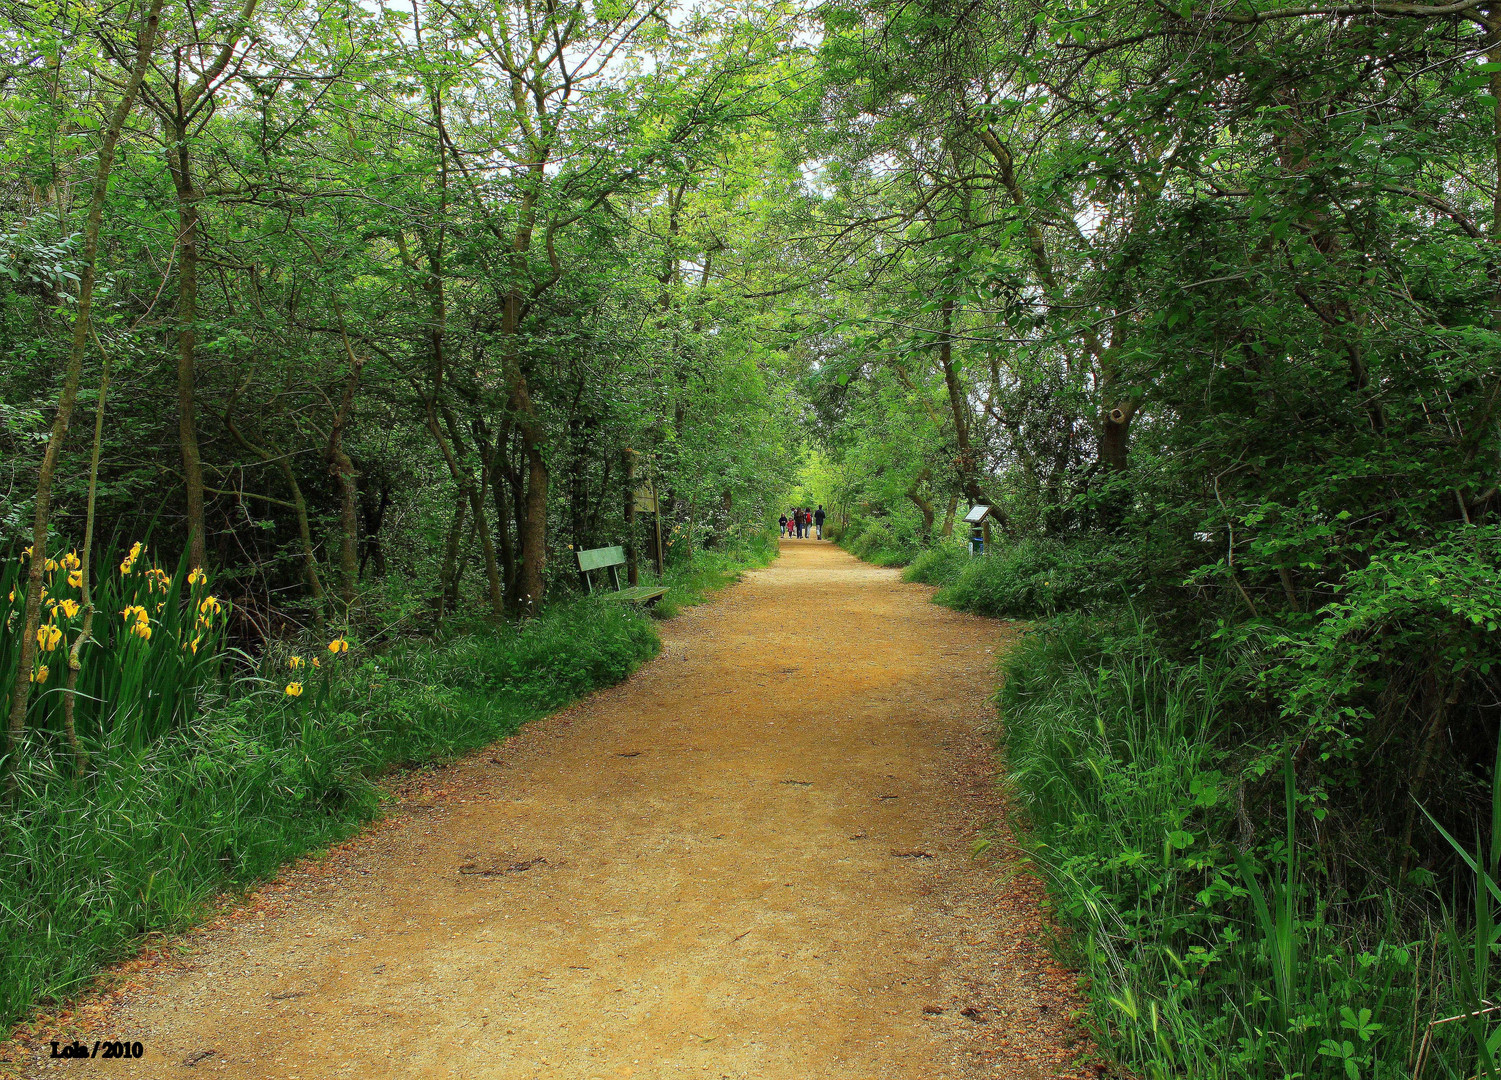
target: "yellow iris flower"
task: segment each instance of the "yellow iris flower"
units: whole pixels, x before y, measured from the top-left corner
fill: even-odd
[[[285,689],[285,694],[290,697],[297,697],[301,696],[303,692],[303,688],[301,682],[290,682]]]
[[[120,571],[122,575],[129,575],[132,571],[135,563],[140,556],[144,549],[144,544],[138,540],[132,546],[128,554],[122,561],[120,565]]]
[[[347,640],[342,637],[339,637],[330,642],[328,646],[328,650],[335,655],[347,652],[349,648]]]

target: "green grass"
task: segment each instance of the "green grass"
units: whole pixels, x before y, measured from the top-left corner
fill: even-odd
[[[202,917],[217,894],[261,881],[288,861],[349,836],[381,811],[380,776],[392,769],[451,759],[506,736],[526,722],[625,677],[661,647],[652,619],[626,605],[583,597],[549,605],[539,617],[519,626],[462,625],[437,641],[405,640],[378,652],[329,653],[325,641],[277,644],[231,683],[196,688],[193,706],[155,736],[141,739],[138,727],[110,724],[108,708],[86,733],[91,773],[80,780],[55,733],[45,726],[30,733],[19,754],[19,801],[6,815],[0,851],[0,1017],[10,1023],[38,1004],[66,999],[87,984],[102,966],[133,953],[146,933],[177,930]],[[749,565],[763,565],[775,556],[775,544],[753,539],[730,551],[708,551],[667,571],[672,609],[701,601]]]

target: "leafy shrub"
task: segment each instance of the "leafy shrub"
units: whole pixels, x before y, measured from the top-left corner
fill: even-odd
[[[946,585],[955,581],[971,560],[967,545],[958,541],[943,540],[915,556],[902,573],[903,581],[940,585]]]
[[[883,520],[852,523],[852,527],[843,536],[839,544],[858,558],[879,566],[904,566],[921,551],[922,547],[917,537],[905,530]]]
[[[1043,539],[1027,539],[999,548],[964,565],[956,578],[936,595],[935,600],[950,607],[995,617],[1030,618],[1119,602],[1127,596],[1135,575],[1130,559],[1120,548],[1077,541],[1069,544]]]

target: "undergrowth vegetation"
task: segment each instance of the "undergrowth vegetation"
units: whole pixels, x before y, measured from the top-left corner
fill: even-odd
[[[857,557],[879,566],[904,566],[922,550],[911,533],[884,521],[857,521],[839,531],[836,539],[839,544]]]
[[[1452,974],[1475,956],[1473,938],[1457,948],[1439,922],[1413,921],[1401,894],[1350,890],[1329,874],[1320,831],[1323,809],[1293,784],[1291,760],[1251,771],[1214,737],[1232,724],[1237,698],[1247,690],[1234,666],[1169,661],[1150,627],[1138,622],[1074,617],[1057,620],[1030,636],[1006,659],[1000,712],[1009,779],[1025,818],[1034,859],[1047,876],[1059,920],[1076,930],[1070,958],[1088,975],[1093,1025],[1121,1061],[1154,1077],[1409,1077],[1430,1020],[1464,1011],[1464,996]],[[1476,1047],[1462,1027],[1438,1028],[1442,1055],[1429,1052],[1429,1077],[1472,1076]],[[1271,828],[1256,829],[1247,811],[1248,802]]]

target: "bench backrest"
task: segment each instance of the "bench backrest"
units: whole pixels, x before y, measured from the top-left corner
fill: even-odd
[[[593,584],[588,572],[602,569],[607,570],[611,586],[617,593],[622,588],[619,572],[617,568],[627,564],[623,547],[615,546],[578,551],[577,555],[579,566],[587,591],[592,594]]]
[[[623,547],[618,546],[578,551],[577,555],[580,571],[587,571],[622,565],[626,563],[625,553]]]

